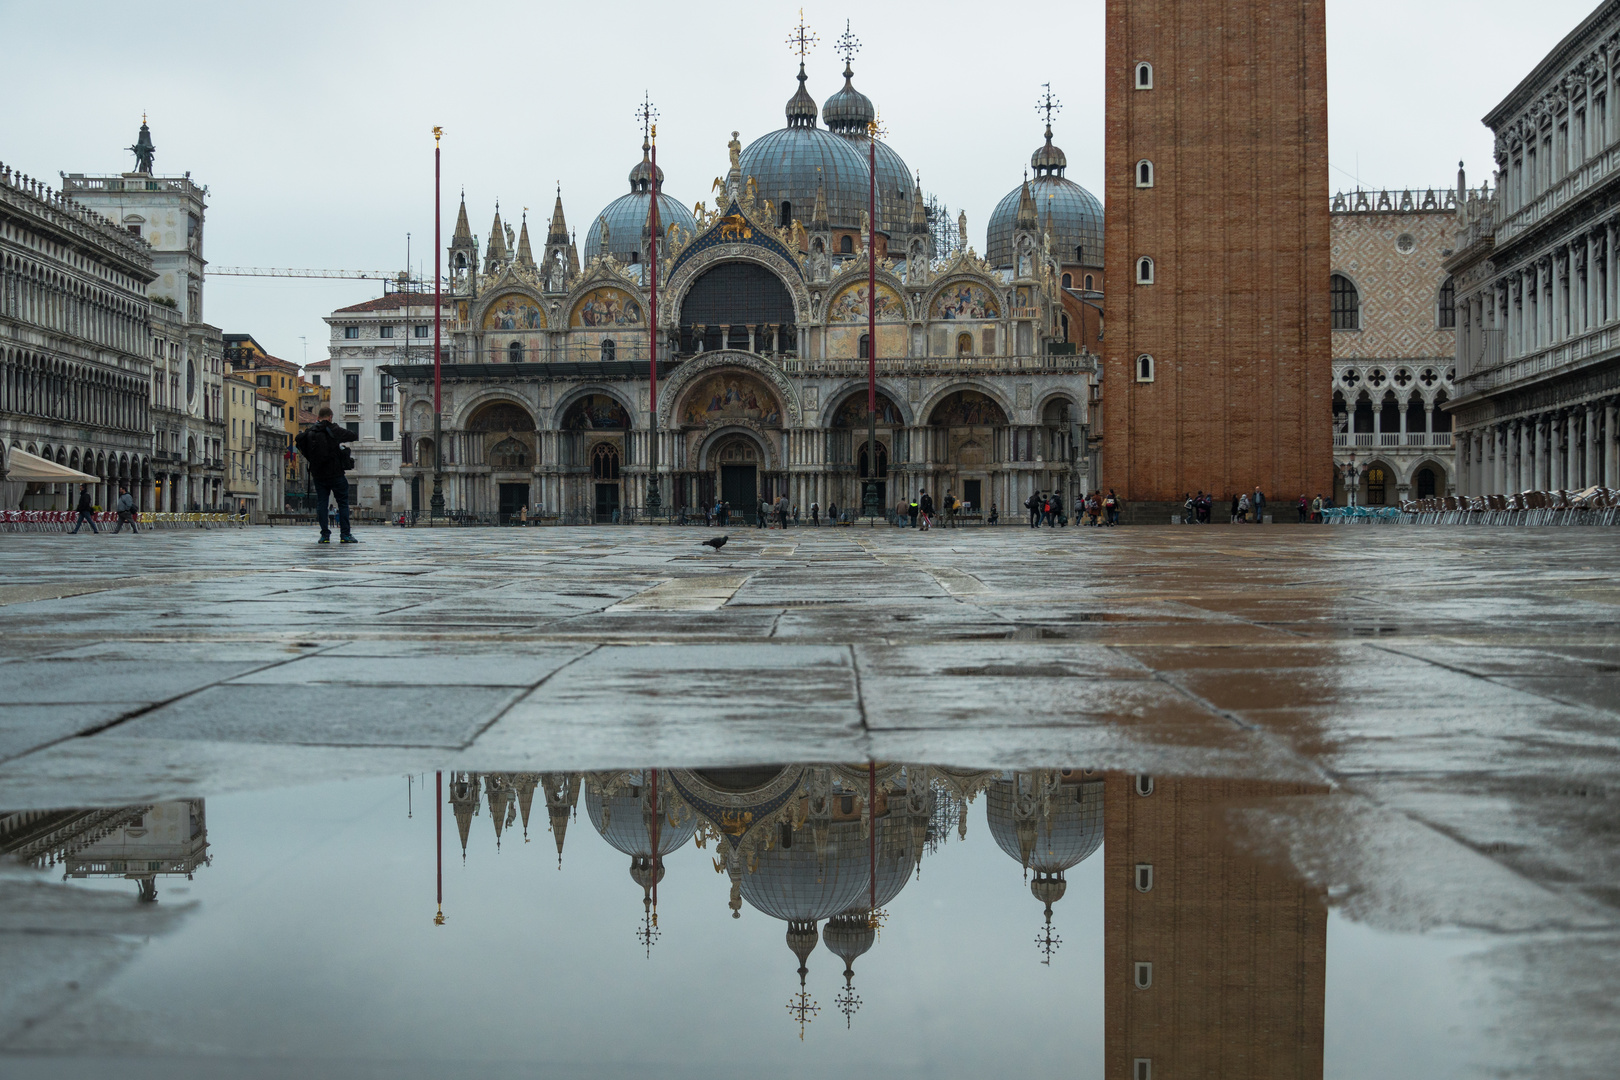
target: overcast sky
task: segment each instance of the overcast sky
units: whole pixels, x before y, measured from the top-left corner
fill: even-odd
[[[560,182],[569,223],[582,237],[601,207],[624,191],[641,142],[634,112],[646,90],[660,110],[660,161],[671,197],[711,201],[710,183],[727,169],[726,142],[736,129],[745,143],[781,125],[797,67],[785,42],[797,18],[798,4],[762,2],[731,8],[646,3],[464,2],[453,6],[398,0],[386,5],[324,2],[170,4],[158,18],[103,0],[61,6],[0,0],[10,90],[0,108],[0,159],[28,174],[113,173],[128,168],[141,113],[150,113],[159,173],[189,172],[211,191],[205,254],[213,265],[398,271],[404,265],[409,231],[413,265],[432,271],[432,125],[444,126],[445,241],[464,185],[475,233],[486,238],[496,198],[514,218],[526,207],[544,225]],[[1042,133],[1034,104],[1047,80],[1064,106],[1053,127],[1074,181],[1102,193],[1103,0],[1021,7],[939,0],[929,5],[871,1],[856,6],[810,2],[803,12],[821,42],[809,57],[810,91],[821,102],[842,84],[834,44],[849,17],[862,44],[854,81],[879,105],[893,144],[931,192],[969,216],[970,237],[981,252],[988,213],[1020,176]],[[1492,141],[1479,119],[1594,7],[1591,0],[1540,0],[1532,17],[1510,0],[1328,0],[1331,180],[1334,188],[1454,185],[1457,160],[1467,161],[1472,184],[1488,176]],[[205,316],[227,332],[249,332],[271,351],[298,362],[325,357],[325,313],[379,293],[376,283],[209,278]]]

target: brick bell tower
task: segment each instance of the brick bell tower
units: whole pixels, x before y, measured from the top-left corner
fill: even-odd
[[[1180,512],[1185,492],[1214,492],[1219,504],[1260,486],[1277,521],[1294,521],[1297,497],[1332,493],[1329,198],[1324,0],[1107,0],[1105,292],[1108,298],[1100,488],[1114,488],[1126,502],[1127,521],[1162,524]]]

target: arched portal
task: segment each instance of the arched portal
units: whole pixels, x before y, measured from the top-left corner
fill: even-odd
[[[833,494],[840,504],[850,507],[861,507],[865,490],[860,482],[867,479],[873,463],[866,436],[868,421],[868,393],[864,388],[849,394],[832,414],[828,443],[828,460],[836,467],[853,465],[856,483]],[[876,397],[875,424],[877,431],[876,469],[873,478],[877,480],[881,505],[889,505],[891,460],[904,461],[904,419],[899,409],[887,395],[880,392]]]
[[[614,442],[598,441],[592,446],[590,452],[590,466],[594,492],[594,515],[597,523],[611,523],[620,511],[621,499],[620,449]]]
[[[795,332],[796,310],[791,292],[772,271],[753,262],[723,262],[702,273],[692,284],[682,302],[679,328],[682,354],[729,348],[762,352],[773,350],[793,354],[797,347]]]
[[[1001,472],[1001,445],[1008,422],[1004,409],[992,398],[976,390],[964,389],[950,394],[934,406],[929,415],[925,461],[932,462],[936,502],[947,494],[954,495],[977,511],[995,499],[995,483]],[[1036,432],[1024,432],[1027,440],[1038,439]],[[913,446],[911,456],[917,460],[919,448]]]

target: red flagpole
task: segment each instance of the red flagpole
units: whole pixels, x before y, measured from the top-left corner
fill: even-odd
[[[442,238],[441,233],[441,153],[439,143],[443,129],[436,126],[433,130],[435,137],[435,301],[434,324],[434,411],[439,414],[441,407],[441,324],[442,320],[441,283]]]
[[[658,241],[660,229],[658,172],[656,146],[656,124],[652,124],[650,137],[651,145],[652,197],[649,211],[650,225],[650,306],[649,375],[650,384],[649,443],[649,460],[651,472],[649,478],[649,510],[659,510],[658,452],[657,415],[658,374],[657,369],[658,318]]]
[[[442,909],[442,873],[443,799],[442,771],[436,771],[436,835],[437,857],[437,898],[438,910],[434,920],[436,925],[442,925],[444,921]]]

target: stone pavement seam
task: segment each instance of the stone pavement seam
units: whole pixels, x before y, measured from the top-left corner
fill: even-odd
[[[223,685],[233,678],[270,670],[335,648],[343,642],[335,642],[325,648],[320,648],[265,664],[248,672],[242,672],[192,689],[164,700],[148,704],[88,729],[47,741],[18,754],[0,758],[0,764],[7,764],[74,739],[94,737],[111,729],[140,718],[168,705],[187,699],[211,688]]]
[[[862,682],[862,674],[854,643],[846,643],[845,648],[849,654],[854,682],[855,700],[863,741],[866,745],[868,758],[870,759],[871,736]]]
[[[603,648],[602,644],[598,643],[562,664],[516,695],[468,738],[459,748],[463,751],[470,749],[479,738],[520,702],[527,699],[556,675]]]

